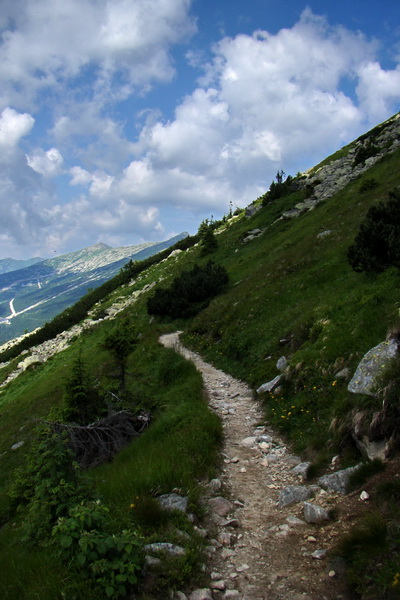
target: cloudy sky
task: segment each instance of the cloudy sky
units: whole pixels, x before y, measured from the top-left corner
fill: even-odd
[[[212,215],[217,219],[229,211],[229,203],[242,208],[267,190],[278,169],[293,175],[316,164],[319,160],[400,110],[400,1],[394,0],[209,0],[1,0],[0,23],[0,258],[50,257],[102,241],[115,247],[165,239],[182,231],[196,232],[201,220]]]

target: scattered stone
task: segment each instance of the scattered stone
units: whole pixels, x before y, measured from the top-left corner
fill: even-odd
[[[176,591],[174,595],[174,599],[172,600],[187,600],[187,596],[182,592],[180,591]]]
[[[273,391],[279,384],[282,378],[282,375],[278,375],[272,380],[268,382],[263,384],[256,390],[258,394]]]
[[[224,591],[226,587],[225,581],[223,580],[219,580],[217,581],[213,581],[211,584],[211,588],[214,589],[221,591]]]
[[[18,442],[12,445],[10,449],[14,451],[18,449],[23,446],[25,442],[23,441],[19,441],[21,442]]]
[[[220,479],[216,478],[211,480],[210,480],[208,484],[209,489],[213,492],[216,492],[220,490],[222,486]]]
[[[225,527],[239,528],[240,527],[240,523],[238,519],[229,519],[228,521],[227,519],[223,525]]]
[[[237,598],[239,595],[239,591],[237,590],[231,589],[233,590],[226,590],[226,591],[223,597],[225,599]]]
[[[296,466],[292,469],[292,473],[301,477],[302,480],[305,481],[307,480],[307,476],[308,470],[311,464],[311,462],[302,462]]]
[[[321,560],[326,557],[327,551],[328,550],[322,549],[318,550],[315,550],[311,555],[312,558],[319,560]]]
[[[318,479],[318,484],[324,489],[328,491],[332,491],[337,492],[343,495],[347,494],[347,488],[350,477],[355,471],[359,469],[361,465],[356,465],[356,466],[341,470],[331,474],[327,474],[323,476]]]
[[[193,591],[189,596],[189,600],[213,600],[213,597],[210,589],[205,588],[203,589],[198,589]]]
[[[171,543],[165,542],[158,542],[149,544],[144,547],[145,551],[150,553],[154,552],[156,553],[163,552],[167,554],[176,556],[185,554],[185,549],[177,545]]]
[[[223,559],[225,559],[230,558],[235,555],[235,551],[231,549],[224,548],[221,553],[222,560]]]
[[[251,567],[245,563],[240,566],[236,568],[237,572],[241,573],[242,572],[249,569]]]
[[[365,501],[369,500],[370,496],[366,491],[362,491],[360,495],[360,499],[361,501]]]
[[[279,495],[278,504],[279,508],[282,508],[310,498],[315,495],[315,490],[310,486],[288,486],[281,491]]]
[[[221,517],[225,517],[233,510],[234,506],[232,502],[221,496],[217,496],[219,497],[212,498],[208,500],[208,504],[211,510],[216,514]]]
[[[276,368],[280,371],[284,371],[286,368],[288,363],[286,357],[283,356],[279,358],[276,364]]]
[[[316,524],[331,520],[328,511],[324,508],[314,504],[308,502],[304,502],[304,517],[307,523],[314,523]]]
[[[252,436],[250,437],[244,438],[240,443],[242,446],[249,447],[253,446],[256,442],[257,438],[256,436]]]
[[[332,578],[336,576],[336,572],[334,570],[330,570],[328,574],[328,576]]]
[[[263,434],[256,437],[256,442],[261,444],[262,443],[269,443],[273,442],[273,438],[269,435]]]
[[[162,562],[159,558],[148,555],[146,555],[145,558],[145,566],[150,568],[154,567],[153,568],[159,567],[162,563]]]
[[[286,520],[291,526],[306,526],[307,524],[306,522],[299,518],[291,515],[287,517]]]
[[[175,493],[170,493],[172,494],[167,494],[159,496],[157,500],[161,507],[167,510],[175,510],[186,513],[188,502],[188,498],[179,495]]]

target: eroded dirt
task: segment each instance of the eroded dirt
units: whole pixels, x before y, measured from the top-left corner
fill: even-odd
[[[311,502],[337,511],[338,518],[323,525],[305,524],[302,502],[283,508],[277,506],[279,491],[290,485],[303,485],[298,476],[292,473],[293,466],[299,462],[299,458],[293,456],[277,433],[265,424],[263,412],[252,391],[248,386],[203,361],[199,355],[183,347],[179,341],[179,333],[163,335],[159,340],[167,347],[171,347],[193,362],[202,374],[211,408],[219,414],[223,422],[224,442],[222,453],[223,467],[219,477],[223,490],[213,489],[213,496],[227,496],[234,504],[234,511],[221,517],[211,513],[209,525],[215,538],[211,541],[209,557],[210,586],[214,598],[237,598],[241,600],[334,600],[348,598],[340,565],[330,554],[335,542],[351,525],[356,517],[367,505],[359,499],[359,493],[346,497],[329,494],[321,490]],[[243,441],[250,437],[263,436],[262,440],[272,438],[271,442]],[[327,555],[319,559],[312,556],[316,550],[327,550]],[[292,522],[295,516],[302,522]]]

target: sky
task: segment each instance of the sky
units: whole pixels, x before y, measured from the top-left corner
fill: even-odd
[[[232,208],[245,207],[267,190],[278,169],[295,176],[400,110],[400,0],[222,0],[1,0],[0,26],[0,258],[51,257],[101,242],[116,247],[163,240],[183,231],[195,233],[204,218],[220,218]]]

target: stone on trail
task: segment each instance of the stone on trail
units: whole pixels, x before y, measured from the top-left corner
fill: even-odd
[[[304,502],[304,517],[307,523],[312,523],[316,524],[331,520],[330,519],[329,512],[324,508],[314,504],[308,502]]]
[[[350,477],[353,473],[359,469],[361,465],[356,465],[356,466],[345,469],[329,474],[323,476],[318,479],[318,483],[324,490],[337,492],[343,495],[347,494],[347,489]]]
[[[302,479],[304,482],[307,478],[307,473],[309,468],[311,464],[311,462],[302,462],[296,466],[291,470],[295,475],[299,475]]]
[[[189,596],[189,600],[213,600],[213,597],[210,589],[205,588],[203,589],[198,589],[193,591]]]
[[[256,436],[249,436],[251,437],[244,438],[240,443],[242,446],[249,447],[253,446],[256,442],[257,438]]]
[[[312,487],[304,486],[288,486],[281,491],[279,495],[278,504],[279,508],[283,508],[283,507],[303,501],[312,497],[315,495],[315,491]]]
[[[221,496],[217,496],[208,500],[208,504],[212,512],[216,514],[221,517],[225,517],[233,510],[234,506],[232,502]]]

